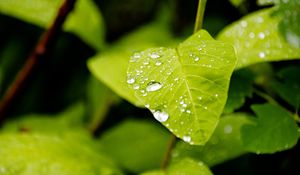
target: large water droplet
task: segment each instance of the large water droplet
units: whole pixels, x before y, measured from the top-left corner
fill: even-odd
[[[183,141],[188,142],[188,143],[191,142],[191,137],[187,135],[183,136]]]
[[[158,82],[152,81],[150,82],[149,82],[146,88],[146,91],[151,92],[156,91],[162,88],[162,84]]]
[[[163,111],[158,110],[156,111],[152,111],[153,114],[155,119],[159,121],[160,122],[164,122],[168,120],[169,116],[169,114]]]
[[[127,81],[128,84],[133,84],[135,81],[136,80],[132,78],[128,78]]]

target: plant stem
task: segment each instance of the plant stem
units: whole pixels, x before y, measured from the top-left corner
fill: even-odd
[[[58,35],[61,29],[63,24],[69,13],[74,7],[76,0],[65,0],[62,4],[53,23],[51,25],[48,30],[45,31],[36,46],[27,59],[27,60],[22,68],[16,76],[14,81],[6,91],[0,103],[0,124],[2,124],[5,119],[5,115],[12,101],[22,88],[31,73],[36,66],[38,62],[41,58],[46,56],[50,49],[55,44]]]
[[[207,0],[199,0],[198,5],[197,13],[194,27],[194,33],[195,33],[201,29],[202,27],[204,14],[206,3]]]
[[[173,148],[176,142],[176,137],[175,135],[171,133],[171,135],[169,139],[167,150],[163,158],[161,165],[161,169],[166,169],[169,163],[170,158],[172,151]]]

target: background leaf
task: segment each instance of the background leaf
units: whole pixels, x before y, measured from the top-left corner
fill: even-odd
[[[70,15],[67,19],[63,27],[65,31],[71,32],[77,35],[84,41],[92,47],[97,50],[104,48],[104,26],[101,14],[94,3],[90,0],[79,0],[75,5],[74,11],[72,11]],[[59,0],[41,0],[37,1],[27,0],[0,0],[0,12],[4,14],[12,16],[33,24],[37,25],[43,28],[47,28],[51,24],[54,19],[59,7],[63,1]]]
[[[209,139],[215,128],[226,101],[229,82],[235,63],[235,55],[232,47],[221,42],[215,41],[211,37],[206,31],[202,30],[192,36],[181,44],[177,49],[161,48],[153,48],[134,54],[131,58],[127,73],[127,82],[135,93],[136,97],[142,101],[145,106],[150,109],[156,119],[161,122],[172,132],[178,137],[191,144],[204,144]]]
[[[187,144],[183,142],[179,142],[176,147],[172,153],[172,160],[177,161],[182,159],[186,157],[190,157],[196,160],[200,160],[207,164],[207,165],[211,167],[225,162],[248,152],[244,149],[241,137],[241,128],[245,125],[251,123],[251,118],[248,114],[239,113],[237,114],[232,114],[221,117],[218,125],[214,133],[209,141],[203,146],[194,146]]]
[[[300,89],[300,76],[299,78],[300,72],[300,68],[296,66],[289,66],[291,67],[286,67],[279,71],[278,76],[278,80],[275,80],[271,82],[273,88],[279,96],[287,102],[294,107],[295,111],[299,111],[297,110],[300,109],[300,93],[299,95]]]
[[[170,165],[165,172],[161,170],[162,171],[152,171],[140,174],[143,175],[212,175],[212,173],[209,169],[204,163],[200,161],[196,161],[190,158],[185,158],[178,162]]]
[[[298,128],[297,125],[290,114],[283,109],[281,107],[269,104],[264,104],[262,105],[253,105],[252,108],[258,117],[253,124],[245,125],[242,129],[242,137],[244,146],[246,150],[257,153],[273,153],[279,151],[286,150],[292,147],[297,143],[299,136]]]
[[[271,17],[270,15],[275,11],[272,7],[271,9],[267,9],[258,11],[248,15],[230,25],[223,30],[221,32],[218,36],[219,40],[233,44],[235,48],[237,53],[238,63],[236,69],[244,67],[257,63],[267,61],[278,61],[296,59],[300,59],[300,49],[294,47],[286,42],[279,32],[277,26],[282,17],[282,16]]]
[[[84,174],[89,175],[95,175],[99,174],[104,175],[110,175],[114,174],[118,175],[122,174],[116,167],[111,160],[97,150],[95,146],[89,137],[75,134],[66,134],[58,136],[54,136],[38,134],[27,134],[7,133],[5,134],[0,134],[0,166],[1,174],[10,175],[27,175],[31,174],[50,175],[56,174],[67,175],[80,175]]]
[[[121,167],[134,173],[138,173],[152,169],[159,168],[164,155],[166,151],[168,142],[170,135],[161,127],[152,122],[150,122],[139,120],[127,120],[116,126],[106,131],[100,139],[100,142],[103,146],[103,151],[109,155],[116,160]]]
[[[243,69],[234,72],[231,78],[230,83],[227,101],[223,111],[223,113],[231,113],[235,110],[241,108],[239,107],[243,106],[247,97],[251,97],[253,89],[252,90],[252,85],[254,81],[254,75],[249,70]]]

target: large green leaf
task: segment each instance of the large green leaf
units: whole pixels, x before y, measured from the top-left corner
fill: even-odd
[[[125,77],[126,77],[126,72],[130,56],[134,52],[143,50],[149,48],[149,47],[164,46],[170,43],[171,38],[170,33],[165,26],[159,23],[155,22],[136,30],[125,37],[121,39],[116,43],[110,49],[103,53],[99,54],[92,58],[88,60],[88,65],[89,69],[93,75],[109,87],[116,93],[123,98],[127,100],[133,104],[138,106],[142,106],[138,99],[134,96],[133,92],[128,88]]]
[[[281,19],[281,16],[276,16],[272,17],[270,16],[274,11],[273,7],[272,9],[267,9],[258,11],[248,15],[238,21],[227,27],[217,36],[219,40],[233,44],[237,53],[238,63],[236,68],[241,68],[256,63],[267,61],[276,61],[296,59],[300,59],[300,49],[293,46],[287,43],[280,33],[278,29],[278,24]]]
[[[15,133],[7,133],[3,134],[0,134],[0,174],[7,175],[82,175],[117,175],[122,174],[116,167],[113,162],[97,150],[97,146],[92,141],[89,137],[74,133],[65,134],[58,136],[54,136],[38,134],[29,134],[23,133],[19,134]]]
[[[109,155],[116,160],[119,165],[130,172],[137,173],[145,171],[152,169],[159,168],[161,162],[165,153],[167,150],[167,146],[170,135],[160,126],[156,124],[156,123],[138,120],[128,120],[111,129],[107,130],[100,139],[100,142],[103,146],[103,151]]]
[[[257,115],[258,118],[252,124],[246,125],[242,128],[242,136],[243,144],[246,150],[257,153],[272,153],[288,149],[292,147],[296,144],[299,137],[298,127],[292,116],[288,112],[281,108],[281,107],[269,104],[265,104],[263,105],[253,105],[252,108]]]
[[[66,131],[75,130],[79,130],[83,129],[83,120],[85,109],[84,110],[84,106],[81,102],[70,107],[64,111],[58,114],[51,115],[43,114],[31,114],[25,115],[13,120],[11,120],[6,123],[5,124],[1,130],[7,132],[17,132],[24,131],[32,133],[49,133],[58,134],[62,133]]]
[[[230,77],[234,68],[236,59],[232,47],[222,42],[216,41],[205,31],[201,30],[179,45],[177,49],[169,48],[154,48],[139,52],[134,53],[131,58],[127,73],[127,82],[137,97],[145,106],[151,110],[155,118],[159,121],[178,137],[191,144],[205,144],[213,132],[217,124],[226,101]]]
[[[140,174],[143,175],[212,175],[212,173],[209,169],[204,163],[200,161],[196,161],[190,158],[185,158],[178,162],[169,166],[166,171],[161,171],[163,170],[157,171],[152,171]]]
[[[179,142],[176,146],[172,153],[172,160],[175,161],[181,160],[185,157],[190,157],[196,160],[200,160],[204,162],[211,167],[237,157],[247,152],[244,148],[241,137],[241,128],[245,125],[251,123],[251,117],[246,114],[238,113],[236,114],[232,114],[221,117],[220,121],[214,133],[209,141],[203,146],[197,146],[188,144],[183,142]]]
[[[73,11],[71,13],[63,27],[65,31],[71,32],[77,35],[84,41],[92,47],[97,50],[103,48],[104,44],[104,26],[101,14],[94,3],[90,0],[78,0]],[[0,0],[0,12],[4,14],[12,16],[33,24],[37,25],[41,27],[46,28],[52,23],[60,6],[63,1],[61,0],[40,0],[36,1],[30,0]]]
[[[298,66],[292,66],[284,68],[278,72],[278,80],[275,80],[271,82],[273,88],[282,99],[283,99],[295,108],[295,111],[299,111],[297,110],[300,109],[300,75],[300,67]]]

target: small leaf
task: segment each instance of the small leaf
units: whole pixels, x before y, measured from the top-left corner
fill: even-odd
[[[272,17],[270,15],[274,12],[273,8],[255,12],[244,17],[240,20],[227,27],[219,34],[218,39],[225,42],[225,41],[230,43],[234,45],[237,55],[238,60],[237,69],[251,65],[256,63],[268,61],[276,61],[296,59],[300,59],[300,49],[292,46],[286,42],[279,32],[277,27],[281,19],[280,16],[276,16]]]
[[[65,31],[71,32],[79,36],[82,40],[86,42],[92,47],[97,50],[103,48],[104,42],[104,26],[101,14],[94,3],[90,0],[78,0],[75,5],[75,7],[68,17],[63,27]],[[36,1],[28,0],[0,0],[0,11],[1,13],[15,17],[25,21],[39,26],[45,28],[49,27],[53,21],[58,10],[62,2],[61,0],[40,0]]]
[[[143,121],[139,120],[128,120],[111,129],[107,130],[100,139],[100,142],[103,146],[103,152],[105,152],[113,158],[119,163],[121,167],[131,172],[136,173],[152,169],[159,168],[162,159],[166,151],[168,142],[170,135],[161,127],[152,122]]]
[[[133,93],[129,88],[124,77],[126,77],[126,72],[130,56],[134,52],[143,50],[149,47],[154,47],[160,45],[167,45],[167,43],[170,43],[171,37],[166,27],[160,24],[156,23],[152,23],[137,30],[131,33],[117,42],[107,51],[89,59],[88,63],[88,67],[92,74],[98,79],[110,88],[121,97],[127,100],[133,104],[137,106],[143,106],[139,100],[135,97]]]
[[[273,153],[279,151],[286,150],[292,147],[296,144],[299,137],[299,134],[297,125],[290,114],[283,109],[281,107],[269,104],[262,105],[253,105],[252,108],[257,115],[258,118],[255,120],[253,124],[245,125],[242,129],[242,139],[246,150],[257,153],[257,154],[262,153]]]
[[[192,144],[205,144],[213,132],[216,126],[226,101],[230,77],[235,65],[235,57],[233,48],[229,45],[214,40],[207,32],[202,30],[192,36],[181,44],[177,49],[165,48],[154,48],[132,54],[127,73],[127,82],[137,97],[145,106],[151,110],[155,118],[159,121],[178,137]]]
[[[220,118],[220,121],[214,133],[209,141],[203,146],[193,146],[183,142],[179,142],[176,147],[172,153],[172,160],[176,161],[180,160],[185,157],[190,157],[196,160],[200,160],[207,164],[207,165],[211,167],[217,165],[246,153],[247,151],[244,149],[241,138],[241,127],[247,124],[251,123],[251,116],[246,114],[238,113],[236,114],[231,114]]]
[[[166,171],[152,171],[140,174],[143,175],[212,175],[212,173],[209,169],[203,162],[199,161],[198,162],[190,158],[185,158],[176,163],[172,164],[168,167]]]
[[[65,134],[58,136],[54,136],[38,134],[25,134],[8,133],[4,134],[0,134],[0,174],[11,175],[35,175],[39,174],[44,175],[99,175],[111,175],[113,174],[118,175],[122,174],[111,160],[98,151],[96,146],[89,137],[75,134]]]
[[[231,78],[230,83],[227,101],[223,111],[223,113],[231,113],[235,110],[240,108],[243,104],[244,105],[246,97],[251,97],[252,95],[252,85],[254,80],[253,77],[252,73],[250,71],[242,69],[235,72],[233,74]]]
[[[279,96],[295,108],[295,112],[296,111],[300,108],[300,79],[299,74],[300,76],[300,67],[295,66],[292,66],[284,68],[278,72],[278,80],[274,80],[271,84],[273,88]]]

